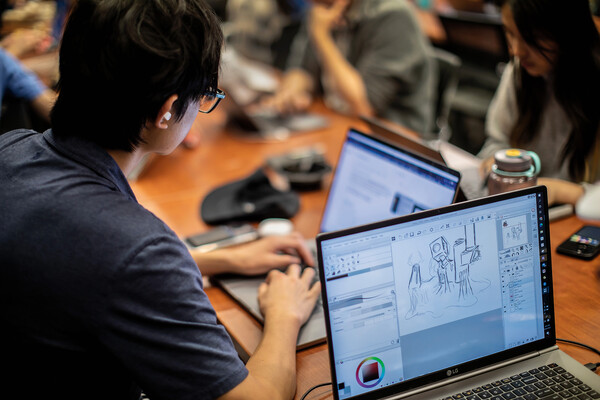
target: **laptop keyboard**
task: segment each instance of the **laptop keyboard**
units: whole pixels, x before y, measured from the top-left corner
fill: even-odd
[[[577,400],[600,399],[600,394],[558,365],[553,363],[496,381],[481,386],[455,395],[443,398],[442,400],[453,400],[457,399],[472,400],[486,399],[495,400],[510,400],[514,399],[525,400],[555,400],[570,399]]]

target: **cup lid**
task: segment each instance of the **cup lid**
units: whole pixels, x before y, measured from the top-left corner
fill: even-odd
[[[494,156],[495,162],[498,168],[503,171],[512,172],[527,172],[531,167],[533,162],[532,157],[527,153],[529,152],[519,149],[506,149],[497,151]]]

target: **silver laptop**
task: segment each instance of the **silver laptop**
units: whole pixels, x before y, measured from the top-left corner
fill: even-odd
[[[460,180],[460,173],[443,164],[425,157],[407,148],[381,138],[363,133],[355,129],[350,129],[342,146],[320,225],[320,232],[332,231],[407,214],[422,210],[444,206],[452,203],[456,198]]]
[[[378,118],[364,115],[360,115],[360,119],[367,123],[372,132],[384,138],[389,141],[399,143],[404,147],[411,150],[416,153],[421,154],[431,159],[443,164],[447,164],[442,154],[435,148],[429,145],[426,141],[411,137],[397,129],[396,129],[390,124]]]
[[[347,133],[338,159],[320,226],[320,232],[336,230],[406,214],[422,210],[451,204],[456,197],[461,174],[452,169],[380,139],[351,128]],[[219,285],[261,322],[262,318],[257,299],[257,290],[264,277],[253,277],[222,275],[213,277],[213,281]],[[298,348],[302,348],[325,341],[325,331],[323,311],[319,302],[308,322],[301,329],[298,340]],[[315,259],[316,253],[314,237],[308,241],[309,246],[315,248]]]
[[[438,140],[426,141],[411,137],[405,134],[384,121],[377,118],[366,116],[359,117],[367,123],[372,132],[375,134],[424,156],[460,171],[462,176],[461,185],[458,196],[457,201],[462,201],[481,197],[487,194],[485,183],[481,177],[480,168],[481,161],[475,156],[445,141]]]
[[[470,201],[367,225],[318,235],[317,243],[333,390],[335,399],[517,399],[577,399],[580,393],[599,399],[600,378],[557,348],[556,341],[546,188],[540,186]]]
[[[291,114],[282,114],[272,110],[267,110],[263,108],[253,110],[252,104],[244,105],[237,100],[235,94],[235,90],[230,89],[226,91],[228,95],[224,101],[224,106],[228,115],[228,122],[234,132],[242,133],[246,139],[253,136],[259,139],[265,139],[284,140],[294,133],[305,132],[320,129],[328,126],[329,122],[328,118],[318,113],[306,112]]]
[[[247,140],[262,140],[267,139],[282,140],[294,133],[313,130],[325,127],[329,122],[327,118],[317,113],[308,112],[285,115],[256,106],[262,96],[275,94],[279,87],[280,80],[279,71],[268,65],[241,55],[231,46],[225,46],[222,53],[221,68],[219,79],[220,85],[228,95],[222,103],[228,115],[228,120],[233,131]]]

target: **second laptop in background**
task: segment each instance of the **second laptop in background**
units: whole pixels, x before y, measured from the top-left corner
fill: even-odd
[[[450,205],[456,198],[460,180],[460,173],[442,164],[425,157],[405,147],[372,135],[368,135],[355,129],[350,129],[340,152],[320,225],[320,232],[332,231],[407,214],[427,209]]]

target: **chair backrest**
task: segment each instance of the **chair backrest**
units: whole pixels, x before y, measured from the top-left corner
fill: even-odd
[[[437,62],[438,66],[438,79],[437,92],[434,105],[435,115],[435,124],[437,131],[437,135],[439,139],[447,141],[450,137],[450,131],[448,121],[452,102],[456,93],[459,81],[459,71],[462,64],[460,57],[448,51],[438,48],[433,48],[433,55]]]
[[[509,53],[500,15],[457,11],[439,12],[438,17],[446,33],[446,48],[461,57],[464,62],[471,60],[480,65],[487,65],[494,68],[496,64],[508,62],[509,57]]]

